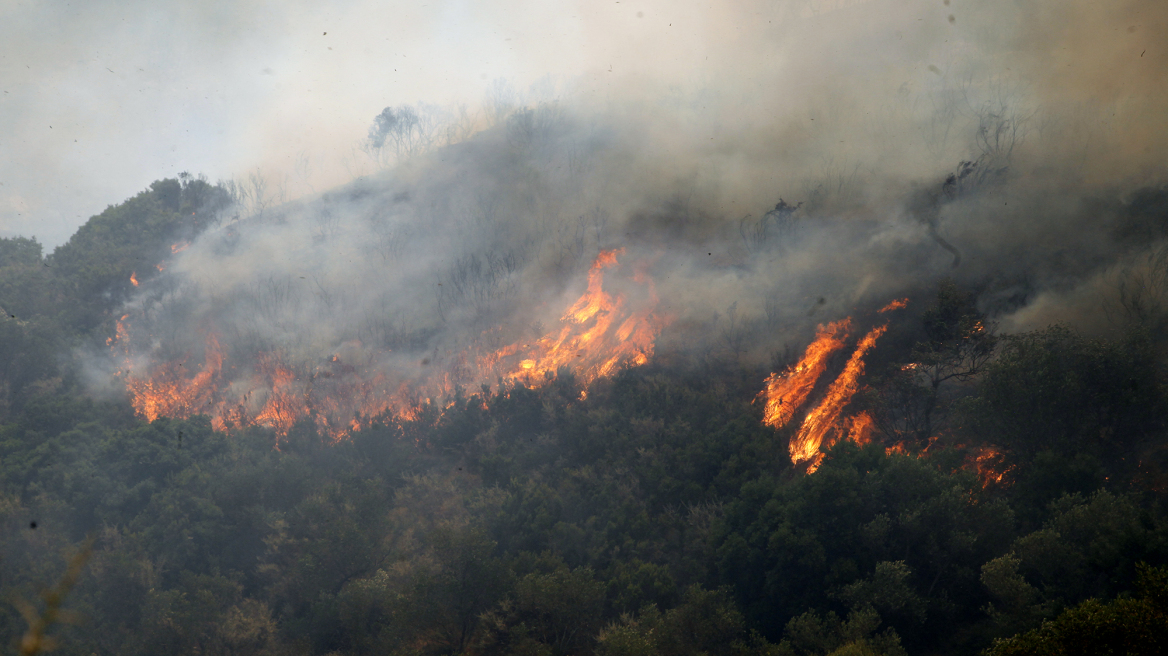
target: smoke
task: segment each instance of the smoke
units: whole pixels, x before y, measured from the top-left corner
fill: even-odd
[[[1159,2],[1136,2],[1106,7],[1097,3],[935,2],[870,2],[757,3],[703,10],[644,4],[640,40],[604,33],[612,18],[586,12],[579,23],[600,66],[569,80],[558,92],[511,92],[501,85],[482,111],[430,110],[434,139],[411,140],[409,154],[371,153],[369,174],[322,194],[279,205],[251,205],[253,215],[227,218],[169,261],[127,307],[123,337],[93,367],[146,379],[166,363],[188,382],[222,356],[214,398],[228,396],[255,415],[280,395],[360,396],[353,385],[407,391],[417,400],[459,386],[496,383],[481,358],[508,347],[525,348],[559,329],[565,310],[583,293],[598,252],[623,249],[604,279],[604,290],[656,322],[659,350],[764,362],[783,345],[808,343],[817,325],[906,296],[923,301],[943,276],[978,291],[981,305],[1009,330],[1029,330],[1058,320],[1096,333],[1116,329],[1123,304],[1120,282],[1163,236],[1163,218],[1140,209],[1133,193],[1164,182],[1165,47],[1151,35],[1162,32],[1168,12]]]

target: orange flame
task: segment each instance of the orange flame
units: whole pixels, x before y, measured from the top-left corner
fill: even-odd
[[[877,312],[882,313],[905,308],[909,300],[908,298],[894,300]]]
[[[216,335],[212,332],[207,338],[204,355],[204,364],[192,378],[187,378],[185,368],[186,360],[167,363],[156,369],[150,378],[138,378],[130,374],[126,376],[126,384],[131,397],[131,402],[138,414],[150,421],[162,416],[173,417],[186,417],[207,412],[212,409],[214,402],[215,383],[222,369],[223,357]]]
[[[766,387],[758,396],[765,399],[764,423],[777,428],[786,425],[798,409],[806,400],[826,368],[829,356],[844,346],[850,327],[850,318],[818,327],[816,339],[807,348],[801,360],[785,372],[772,374],[765,381]]]
[[[840,375],[830,384],[818,403],[803,419],[798,432],[789,445],[792,464],[806,462],[807,474],[815,472],[823,459],[822,447],[844,438],[863,446],[871,442],[876,429],[874,418],[865,410],[846,417],[840,417],[860,388],[865,367],[863,359],[889,327],[887,322],[870,330],[859,342]],[[844,346],[850,326],[850,318],[818,328],[816,339],[807,349],[799,363],[781,374],[771,374],[758,398],[765,399],[764,423],[778,428],[786,425],[811,394],[819,378],[825,372],[827,357]],[[962,467],[976,472],[983,487],[993,484],[1009,484],[1009,475],[1016,465],[1007,464],[1005,455],[994,446],[987,445],[975,448],[968,454]],[[900,442],[885,447],[886,454],[925,456],[930,449],[939,443],[940,438],[934,435],[923,449],[913,449]],[[906,308],[908,298],[894,300],[877,312],[882,313]],[[902,372],[920,368],[920,363],[908,363],[901,366]],[[979,323],[976,330],[985,330]]]
[[[644,305],[650,309],[640,312],[628,311],[625,296],[608,294],[603,288],[604,270],[618,266],[617,257],[623,254],[624,249],[600,252],[589,271],[586,292],[561,316],[561,329],[548,333],[531,345],[512,344],[496,351],[480,363],[489,367],[499,361],[519,356],[518,363],[504,372],[504,377],[519,379],[536,386],[563,367],[573,369],[585,384],[612,374],[623,364],[642,365],[652,356],[654,341],[664,322],[651,313],[658,300],[651,279],[639,270],[633,280],[644,285],[648,299]]]
[[[183,241],[171,245],[170,249],[172,254],[176,254],[182,251],[187,249],[191,245],[189,241]]]
[[[117,324],[117,333],[107,343],[126,349],[124,381],[137,414],[151,421],[161,416],[181,418],[208,413],[216,430],[227,430],[234,426],[260,425],[270,427],[282,438],[299,421],[310,419],[319,429],[337,439],[368,424],[371,418],[390,416],[400,421],[422,417],[423,408],[437,398],[449,397],[457,386],[498,377],[522,380],[531,386],[540,385],[563,366],[572,369],[585,384],[615,372],[620,366],[644,364],[653,355],[654,340],[666,321],[651,312],[657,300],[651,279],[639,269],[632,275],[646,296],[633,304],[622,295],[604,290],[604,272],[618,266],[619,251],[601,251],[588,273],[587,291],[562,314],[561,326],[531,344],[514,343],[480,357],[470,351],[444,356],[445,368],[430,364],[428,357],[413,376],[379,366],[381,354],[367,354],[356,341],[346,343],[339,351],[315,364],[290,365],[279,352],[261,352],[224,368],[225,356],[214,331],[207,332],[202,365],[194,372],[187,366],[191,357],[151,365],[145,375],[136,372],[130,350],[132,342],[124,316]],[[633,311],[632,304],[646,309]]]
[[[848,439],[862,446],[872,442],[872,435],[875,429],[875,424],[872,416],[866,411],[861,411],[852,417],[847,422],[847,435]]]
[[[822,401],[806,416],[796,437],[792,439],[789,448],[793,463],[811,461],[808,472],[814,471],[822,457],[819,451],[827,434],[836,424],[841,412],[859,389],[859,378],[863,375],[864,367],[863,357],[875,344],[877,340],[888,329],[886,324],[872,329],[861,339],[841,374],[828,388]]]
[[[139,284],[139,282],[136,276],[136,272],[132,272],[130,277],[130,281],[133,286],[137,287]]]
[[[279,435],[286,435],[296,422],[309,415],[308,394],[304,385],[299,383],[296,375],[270,355],[261,361],[270,371],[270,391],[267,399],[262,408],[254,419],[254,423],[274,428]]]
[[[1004,454],[993,446],[984,446],[977,450],[967,465],[972,467],[977,473],[979,479],[984,487],[988,486],[991,482],[1000,484],[1005,482],[1006,477],[1015,466],[1005,464]]]

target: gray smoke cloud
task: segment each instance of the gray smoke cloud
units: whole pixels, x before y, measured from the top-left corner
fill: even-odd
[[[664,326],[658,350],[724,354],[761,363],[785,344],[807,343],[817,323],[867,311],[906,295],[923,301],[943,276],[979,291],[982,305],[1009,331],[1035,329],[1059,320],[1098,334],[1123,327],[1132,281],[1154,278],[1164,219],[1138,202],[1164,183],[1165,48],[1154,36],[1168,26],[1163,3],[935,2],[744,3],[716,10],[672,9],[647,3],[636,20],[667,18],[626,43],[618,32],[591,39],[593,51],[614,62],[559,84],[517,91],[498,83],[481,109],[414,106],[426,138],[366,143],[365,176],[321,194],[277,205],[256,184],[239,186],[241,207],[175,257],[126,309],[134,371],[169,361],[205,368],[209,333],[217,336],[225,362],[220,378],[255,414],[272,395],[272,373],[256,373],[264,354],[276,354],[302,385],[298,394],[353,394],[352,385],[409,386],[422,396],[440,380],[466,386],[492,383],[473,355],[533,341],[558,329],[561,314],[585,289],[589,267],[599,251],[621,248],[620,265],[605,272],[605,289]],[[612,18],[585,13],[574,25],[585,34],[603,32]],[[673,15],[686,37],[668,36]],[[366,112],[366,129],[381,108]]]

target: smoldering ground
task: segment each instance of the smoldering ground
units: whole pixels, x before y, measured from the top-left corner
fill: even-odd
[[[1166,99],[1151,83],[1164,69],[1161,45],[1146,60],[1123,39],[1162,24],[1164,11],[1148,2],[1055,17],[1002,2],[963,14],[956,8],[921,13],[935,24],[923,30],[874,2],[818,14],[787,13],[780,28],[749,27],[741,57],[718,45],[720,78],[686,90],[632,75],[592,95],[585,78],[558,99],[495,111],[461,139],[394,157],[373,157],[386,168],[315,197],[226,216],[142,285],[125,312],[124,339],[94,367],[147,377],[162,363],[181,363],[192,379],[211,357],[222,358],[220,393],[260,405],[274,383],[258,362],[274,353],[291,378],[322,389],[353,378],[409,388],[421,400],[439,383],[466,386],[497,382],[473,364],[477,355],[535,341],[556,329],[566,308],[584,292],[592,262],[599,252],[621,248],[619,266],[605,272],[604,289],[655,320],[663,349],[727,353],[739,360],[762,362],[783,345],[807,343],[817,323],[882,306],[894,297],[924,299],[944,276],[978,292],[981,305],[1005,328],[1026,331],[1057,320],[1097,332],[1122,329],[1137,317],[1123,311],[1122,287],[1164,246],[1162,139],[1155,120]],[[1080,78],[1050,67],[1051,62],[1118,61],[1131,54],[1140,68],[1107,77],[1093,67]],[[1090,19],[1116,29],[1116,41],[1087,39],[1080,22]],[[1036,38],[1042,20],[1057,22],[1061,29]],[[709,28],[723,35],[733,20]],[[1139,14],[1139,30],[1126,29]]]

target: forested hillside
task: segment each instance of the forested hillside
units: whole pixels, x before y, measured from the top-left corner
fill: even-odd
[[[173,250],[205,229],[231,202],[225,189],[186,174],[179,178],[155,181],[148,190],[91,218],[69,241],[46,256],[35,238],[0,239],[0,306],[6,319],[0,325],[0,419],[9,420],[29,399],[73,385],[76,372],[65,365],[71,349],[90,339],[104,341],[113,328],[114,313],[127,300],[133,287],[159,273]]]
[[[791,354],[775,354],[776,368],[739,359],[732,343],[697,355],[678,348],[585,384],[566,367],[537,387],[512,380],[427,400],[414,414],[369,417],[339,441],[306,417],[281,436],[258,424],[215,431],[208,417],[141,419],[123,396],[97,396],[85,386],[77,352],[113,337],[116,315],[134,285],[165,269],[170,254],[212,224],[230,200],[222,188],[188,177],[164,181],[95,217],[48,257],[30,238],[0,240],[0,423],[0,613],[3,648],[13,653],[44,606],[37,595],[60,581],[75,553],[87,558],[50,631],[61,654],[343,654],[738,655],[1062,653],[1124,642],[1135,653],[1153,653],[1168,640],[1168,442],[1162,334],[1146,322],[1128,321],[1110,338],[1088,337],[1064,326],[1000,336],[975,301],[979,291],[941,280],[873,350],[858,401],[873,416],[877,430],[865,445],[842,439],[812,474],[791,464],[788,445],[798,427],[769,428],[756,398],[770,370],[793,364]],[[826,363],[832,373],[845,368],[844,352]]]

